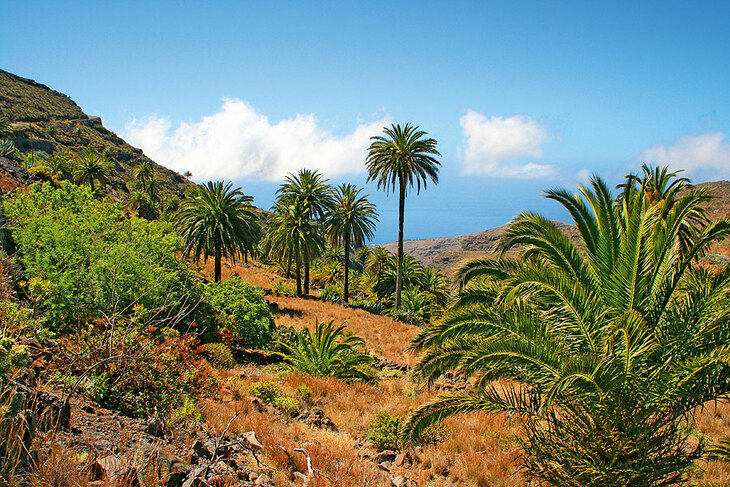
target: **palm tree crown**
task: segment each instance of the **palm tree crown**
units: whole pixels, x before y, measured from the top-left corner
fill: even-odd
[[[375,227],[378,220],[377,213],[374,205],[368,201],[367,196],[360,196],[362,190],[351,184],[342,184],[336,189],[334,201],[326,218],[327,224],[327,230],[333,244],[344,246],[344,285],[343,298],[346,303],[349,299],[349,261],[351,244],[357,247],[364,245],[365,241],[373,237]]]
[[[253,250],[261,235],[259,219],[252,205],[253,198],[244,194],[240,188],[232,189],[232,184],[218,181],[207,183],[199,187],[197,196],[183,201],[178,212],[178,221],[182,229],[186,255],[193,255],[197,261],[201,255],[206,259],[212,254],[215,260],[215,282],[221,282],[221,258],[226,255],[235,261],[236,256]]]
[[[91,186],[92,193],[95,189],[94,181],[98,182],[103,185],[107,182],[108,174],[108,162],[102,157],[89,149],[80,158],[75,169],[75,174],[77,182],[82,183],[87,183]]]
[[[384,189],[388,192],[398,189],[399,195],[398,270],[395,309],[399,309],[402,284],[401,279],[403,256],[403,226],[405,199],[407,188],[415,186],[418,194],[422,185],[425,190],[429,179],[437,185],[440,162],[434,157],[440,155],[436,148],[436,140],[424,137],[428,134],[409,124],[404,126],[392,125],[383,129],[385,136],[374,136],[368,150],[366,164],[368,171],[368,181],[376,181],[379,189]]]

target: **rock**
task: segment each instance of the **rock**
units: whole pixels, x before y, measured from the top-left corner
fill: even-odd
[[[326,416],[323,410],[319,408],[313,408],[310,410],[306,410],[299,415],[297,419],[309,425],[323,429],[327,429],[335,432],[338,431],[336,426],[330,418]]]
[[[160,486],[169,487],[181,487],[188,476],[191,469],[183,460],[176,456],[169,453],[159,446],[148,443],[141,443],[133,450],[130,463],[139,481],[140,487],[156,487]]]
[[[271,482],[270,478],[266,474],[262,474],[255,480],[255,485],[261,486],[270,484]]]
[[[18,395],[27,405],[33,405],[33,410],[35,417],[43,419],[38,426],[43,431],[47,431],[53,429],[58,424],[60,429],[68,432],[70,417],[70,405],[57,397],[52,395],[27,386],[17,381],[13,383]]]
[[[182,485],[182,487],[200,487],[205,485],[205,478],[208,468],[207,466],[203,466],[197,468],[190,473],[187,478]]]
[[[258,398],[253,398],[251,401],[251,406],[257,411],[261,413],[264,413],[268,411],[268,407]]]
[[[394,461],[394,465],[401,467],[410,467],[413,463],[413,458],[410,453],[411,452],[406,451],[401,453],[397,455]]]
[[[383,462],[378,464],[378,468],[383,471],[386,472],[390,472],[390,468],[391,462]]]
[[[92,476],[94,480],[103,480],[107,479],[112,481],[118,477],[123,471],[123,464],[122,459],[114,455],[109,455],[92,463],[91,468]]]
[[[391,479],[391,487],[417,487],[417,483],[413,480],[400,475]]]
[[[202,441],[196,440],[192,446],[191,463],[195,465],[201,463],[201,460],[208,460],[212,459],[212,453]]]
[[[146,425],[145,432],[154,437],[164,438],[164,430],[162,422],[156,417],[151,417]]]
[[[255,452],[263,452],[264,448],[262,444],[258,440],[254,431],[248,431],[240,436],[240,440],[244,445],[248,449]]]
[[[375,461],[378,463],[388,462],[392,462],[396,459],[397,455],[396,451],[388,450],[384,450],[380,452],[375,456]]]

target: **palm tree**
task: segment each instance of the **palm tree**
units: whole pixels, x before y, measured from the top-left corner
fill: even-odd
[[[142,186],[143,190],[147,191],[148,184],[155,176],[155,172],[148,160],[142,160],[136,165],[134,173],[136,179]]]
[[[366,382],[375,382],[373,371],[368,366],[375,360],[372,356],[359,350],[365,345],[364,339],[345,333],[345,326],[335,327],[334,321],[324,323],[315,323],[315,330],[314,335],[306,328],[296,333],[296,340],[294,344],[286,342],[278,342],[284,350],[284,360],[297,370],[303,373],[315,376],[332,376],[346,381],[359,380]]]
[[[88,183],[93,193],[95,190],[94,181],[99,182],[102,186],[107,182],[108,176],[108,162],[102,157],[91,150],[87,150],[80,158],[77,163],[75,171],[75,176],[78,183]]]
[[[221,282],[221,263],[223,255],[235,260],[236,256],[254,249],[261,235],[259,219],[252,205],[253,198],[244,194],[240,188],[232,189],[232,184],[218,181],[201,185],[196,197],[184,200],[181,204],[177,217],[185,243],[185,256],[193,255],[195,260],[199,260],[201,255],[207,260],[208,255],[214,255],[214,282]]]
[[[404,127],[393,125],[384,129],[385,136],[375,136],[371,138],[372,142],[369,148],[366,163],[369,175],[367,181],[377,181],[377,188],[395,192],[397,187],[399,194],[398,268],[395,309],[399,309],[402,284],[401,280],[403,257],[403,228],[405,200],[407,189],[416,185],[417,195],[421,189],[421,184],[425,190],[429,179],[437,185],[440,163],[433,157],[442,155],[436,149],[436,141],[431,138],[423,138],[428,134],[407,123]]]
[[[364,245],[365,240],[372,238],[376,224],[378,220],[375,206],[368,201],[367,196],[359,196],[362,191],[351,184],[342,184],[336,190],[333,204],[330,211],[326,216],[327,230],[333,244],[337,245],[341,244],[344,249],[344,285],[343,298],[346,303],[349,299],[349,269],[350,245],[358,247]]]
[[[304,218],[321,222],[332,204],[333,192],[332,187],[328,184],[329,180],[316,170],[302,169],[296,174],[290,174],[286,177],[285,181],[277,191],[278,200],[286,205],[298,205],[305,210]],[[306,257],[303,262],[304,268],[304,294],[309,294],[309,281],[310,257]],[[317,256],[312,254],[311,258]]]
[[[630,176],[615,198],[601,178],[593,177],[591,189],[580,187],[580,195],[553,189],[545,194],[568,210],[580,235],[580,244],[573,243],[552,221],[530,212],[520,214],[503,237],[504,251],[520,245],[521,260],[485,258],[466,264],[460,274],[462,289],[459,299],[440,321],[418,333],[413,345],[424,352],[416,369],[430,381],[449,370],[475,378],[473,390],[446,395],[418,409],[407,421],[406,429],[413,438],[430,425],[450,415],[479,410],[506,412],[523,417],[527,437],[522,441],[527,472],[541,483],[570,486],[673,485],[682,481],[692,461],[700,455],[701,445],[689,445],[680,423],[695,408],[730,392],[730,312],[726,300],[730,290],[730,266],[716,273],[692,264],[715,242],[730,235],[730,219],[710,223],[693,220],[711,198],[704,190],[692,189],[674,193],[661,204],[648,203],[655,198],[650,183]],[[680,245],[683,229],[689,227],[686,249]]]
[[[191,176],[192,178],[192,173],[190,171],[186,171],[183,173],[183,177],[186,179],[190,180]]]
[[[268,221],[269,231],[267,238],[267,246],[269,250],[269,256],[283,263],[294,260],[298,295],[303,295],[301,270],[303,263],[314,259],[325,247],[325,241],[320,226],[308,217],[310,210],[300,202],[289,204],[279,201]]]

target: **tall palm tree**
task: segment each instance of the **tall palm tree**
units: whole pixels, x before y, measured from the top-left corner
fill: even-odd
[[[278,260],[283,263],[294,260],[298,296],[303,294],[301,270],[303,263],[311,260],[325,248],[325,239],[319,225],[308,217],[310,210],[300,202],[296,202],[289,204],[279,201],[268,221],[269,227],[269,233],[267,237],[267,246],[269,250],[269,256]]]
[[[346,303],[349,299],[349,272],[350,245],[358,247],[362,246],[366,240],[373,237],[376,224],[378,220],[375,206],[367,200],[367,196],[360,196],[362,190],[351,184],[342,184],[336,190],[333,204],[326,218],[327,231],[333,244],[344,246],[344,285],[343,298]]]
[[[108,161],[91,150],[86,150],[77,163],[75,170],[75,176],[78,183],[88,183],[93,193],[95,190],[95,181],[103,186],[108,181]]]
[[[302,169],[296,174],[290,174],[286,177],[285,181],[277,191],[278,200],[287,205],[299,205],[305,211],[304,218],[321,222],[327,212],[332,205],[333,191],[328,179],[316,170]],[[309,294],[309,281],[310,257],[305,257],[303,262],[304,268],[304,294]]]
[[[142,160],[136,165],[134,173],[135,179],[141,184],[144,191],[147,191],[148,185],[151,180],[155,177],[155,172],[148,160]]]
[[[248,250],[253,250],[261,236],[261,230],[258,217],[252,205],[253,198],[244,194],[240,188],[233,189],[232,184],[219,181],[200,185],[197,196],[182,201],[177,217],[185,243],[185,256],[192,256],[198,261],[202,255],[206,260],[209,255],[214,255],[214,282],[221,282],[221,264],[223,255],[235,260],[236,256]]]
[[[649,204],[655,189],[642,178],[629,177],[616,198],[602,179],[594,176],[590,189],[581,187],[579,195],[562,190],[549,190],[545,196],[560,203],[570,214],[581,237],[577,245],[550,220],[530,212],[520,214],[503,237],[504,251],[520,246],[521,260],[487,258],[470,262],[461,270],[462,291],[458,301],[439,322],[421,331],[413,344],[424,352],[416,369],[430,381],[449,370],[474,377],[476,386],[469,391],[446,395],[420,408],[409,418],[406,428],[411,436],[449,415],[478,410],[507,412],[523,417],[528,438],[522,441],[528,474],[547,484],[576,486],[665,485],[679,484],[702,447],[689,444],[680,424],[694,408],[730,392],[730,311],[726,301],[730,291],[730,267],[714,273],[693,264],[713,243],[730,235],[730,219],[708,223],[694,219],[711,196],[696,188],[674,193],[661,204]],[[687,237],[686,249],[679,242]]]
[[[383,129],[385,136],[375,136],[371,138],[372,142],[369,147],[366,163],[369,175],[367,181],[377,181],[377,188],[395,192],[398,188],[399,198],[398,264],[398,277],[396,287],[395,310],[399,308],[402,285],[403,243],[403,230],[405,199],[407,190],[415,185],[418,195],[422,185],[425,190],[428,179],[437,184],[440,163],[434,158],[441,155],[436,148],[437,142],[431,138],[425,138],[427,133],[407,124],[403,127],[396,125],[392,125]]]

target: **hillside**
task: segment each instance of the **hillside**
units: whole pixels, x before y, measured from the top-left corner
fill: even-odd
[[[499,238],[508,226],[504,225],[479,232],[451,237],[411,240],[404,241],[404,251],[415,258],[423,264],[435,267],[445,272],[449,275],[465,260],[497,252]],[[710,191],[716,198],[705,205],[707,215],[712,221],[730,215],[730,181],[716,181],[697,184],[696,187]],[[730,242],[726,241],[713,246],[713,253],[726,257],[730,257]],[[569,235],[573,240],[577,240],[577,232],[573,226],[562,222],[557,222],[561,229]],[[397,249],[397,241],[382,245],[391,252],[395,253]]]
[[[146,157],[140,149],[131,146],[115,134],[104,127],[101,118],[88,115],[69,97],[35,81],[0,70],[0,111],[10,122],[16,132],[15,145],[23,154],[32,151],[51,153],[65,149],[76,152],[89,148],[104,156],[112,163],[110,173],[110,186],[118,191],[126,192],[125,182],[131,179],[133,168],[142,161],[148,161],[154,168],[163,186],[167,191],[181,195],[185,186],[190,184],[183,176],[160,165]]]

